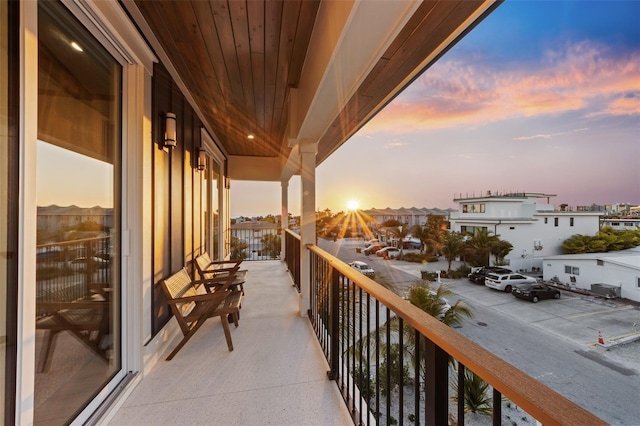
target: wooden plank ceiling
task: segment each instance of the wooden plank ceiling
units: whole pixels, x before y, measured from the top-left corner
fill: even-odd
[[[136,5],[178,73],[214,134],[216,141],[230,156],[279,157],[284,163],[292,149],[287,142],[290,89],[298,87],[306,58],[314,53],[307,51],[322,0],[247,1],[243,0],[215,1],[195,0],[167,1],[135,0]],[[345,101],[319,141],[317,163],[322,162],[393,97],[416,71],[417,67],[425,68],[425,60],[484,4],[484,0],[440,0],[422,2],[381,56],[372,59],[373,66],[351,98]]]

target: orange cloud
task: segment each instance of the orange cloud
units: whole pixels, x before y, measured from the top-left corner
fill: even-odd
[[[583,110],[585,117],[602,115],[640,114],[640,52],[629,53],[625,56],[617,56],[605,46],[586,42],[581,42],[559,49],[546,51],[538,64],[522,63],[515,64],[518,68],[506,68],[505,64],[493,63],[488,66],[477,65],[478,61],[468,63],[458,59],[442,60],[427,71],[371,121],[363,130],[364,134],[382,131],[401,132],[425,129],[446,128],[463,125],[473,126],[488,122],[520,117],[529,117]]]

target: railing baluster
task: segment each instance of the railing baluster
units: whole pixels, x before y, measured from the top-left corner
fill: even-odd
[[[385,306],[386,316],[386,325],[385,323],[386,331],[386,367],[387,365],[386,372],[386,412],[387,422],[389,425],[391,414],[391,378],[392,370],[390,361],[391,357],[391,343],[390,316],[390,310]]]
[[[447,424],[448,418],[448,354],[430,340],[426,339],[425,361],[426,363],[426,394],[425,399],[426,413],[427,417],[425,419],[427,425],[434,425],[434,426]]]
[[[493,426],[500,426],[502,419],[502,395],[497,389],[493,388],[493,405],[492,422]]]
[[[414,390],[414,408],[415,424],[420,426],[420,397],[423,390],[421,384],[421,380],[422,380],[420,368],[421,344],[421,335],[418,330],[414,330],[414,339],[415,343],[414,354],[414,375],[415,379]]]
[[[358,346],[357,350],[358,366],[358,370],[354,372],[356,372],[362,376],[364,372],[363,365],[363,326],[363,291],[361,287],[358,287],[358,302],[359,306],[358,315],[359,323],[358,330]],[[358,407],[360,421],[359,424],[362,424],[363,407],[362,405],[363,401],[362,394],[363,389],[362,388],[363,380],[358,385],[360,388],[358,393],[362,396],[358,399],[359,405],[359,409]]]
[[[458,362],[458,373],[457,384],[458,388],[457,393],[457,422],[458,426],[464,426],[464,416],[465,402],[464,398],[465,376],[465,366]]]
[[[398,361],[399,370],[398,374],[399,376],[398,380],[399,384],[399,425],[402,426],[404,423],[404,336],[403,329],[404,323],[402,318],[398,318],[398,324],[399,356],[399,363]]]
[[[375,418],[378,423],[380,416],[380,314],[379,316],[380,302],[376,298],[375,302],[376,334],[375,356],[376,360],[375,374],[376,380],[376,401],[375,405],[376,409]]]
[[[366,347],[366,384],[367,406],[370,411],[371,409],[371,402],[372,396],[370,392],[371,386],[370,359],[370,344],[369,339],[367,336]],[[371,298],[369,293],[367,293],[366,306],[367,312],[366,319],[367,333],[370,333],[371,329],[370,318],[370,300]],[[371,418],[367,412],[366,419],[366,423],[368,426],[371,422]]]
[[[356,290],[357,286],[353,285],[350,290],[352,307],[351,314],[351,320],[352,327],[349,332],[352,336],[352,344],[347,347],[347,349],[351,354],[350,362],[351,366],[351,370],[349,375],[351,382],[351,404],[352,412],[355,413],[356,407],[356,402],[354,398],[356,394],[355,390],[356,386],[355,381],[353,379],[356,368],[356,354],[355,349],[357,344],[356,335],[357,337],[356,312]],[[355,416],[354,419],[355,422]]]
[[[330,327],[331,331],[330,336],[330,366],[329,378],[333,380],[337,379],[339,364],[339,296],[340,275],[337,270],[333,269],[331,273],[330,305],[330,319],[331,317]]]

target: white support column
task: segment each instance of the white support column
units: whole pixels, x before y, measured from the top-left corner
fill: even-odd
[[[300,296],[300,315],[305,317],[310,306],[310,272],[311,268],[310,253],[304,245],[316,243],[315,191],[315,166],[317,150],[317,143],[310,140],[300,141],[301,185],[301,234],[300,277],[300,288],[301,292]]]
[[[289,228],[288,219],[288,181],[282,181],[281,184],[281,253],[280,257],[283,261],[285,259],[286,249],[286,245],[285,241],[286,237],[286,233],[285,230]]]

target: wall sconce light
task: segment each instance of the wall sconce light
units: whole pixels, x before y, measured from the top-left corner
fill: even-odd
[[[204,148],[200,147],[199,149],[198,147],[197,160],[197,170],[200,171],[204,171],[206,167],[206,151]]]
[[[176,145],[176,114],[169,112],[165,113],[165,123],[164,146],[168,148],[174,148]]]

